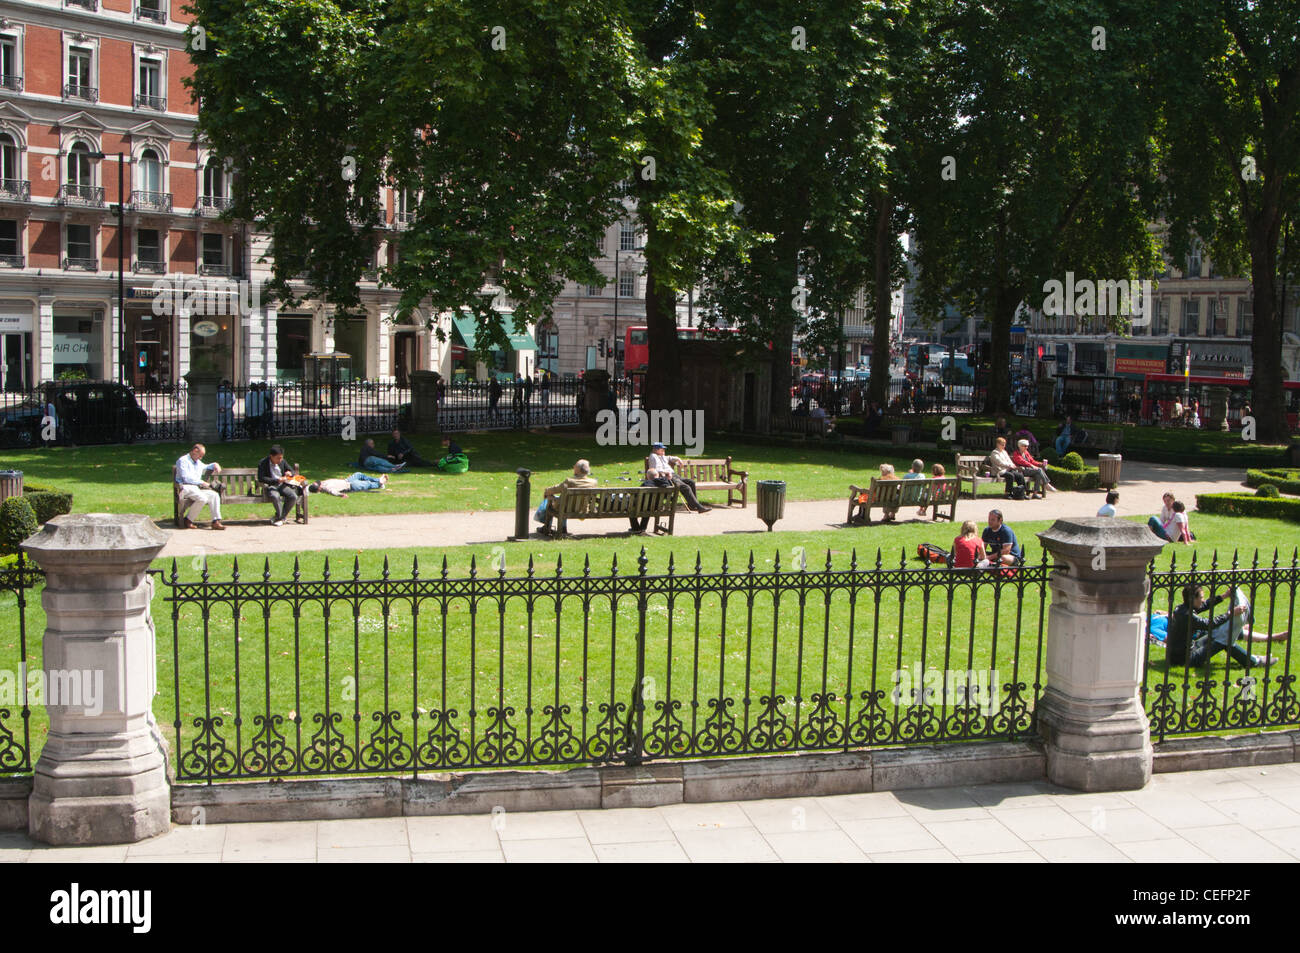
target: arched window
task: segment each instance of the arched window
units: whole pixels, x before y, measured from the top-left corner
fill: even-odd
[[[84,142],[76,142],[70,148],[67,161],[67,185],[81,187],[89,187],[93,185],[92,168],[92,161],[89,154],[90,151]]]
[[[0,133],[0,178],[10,183],[20,179],[19,148],[12,135],[5,133]]]
[[[162,181],[162,165],[155,150],[149,148],[142,151],[139,162],[140,182],[140,191],[157,194],[163,192]]]
[[[226,186],[224,170],[220,161],[214,158],[208,160],[204,167],[203,174],[203,196],[209,198],[226,198]]]

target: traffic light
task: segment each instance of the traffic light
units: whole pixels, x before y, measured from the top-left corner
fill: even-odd
[[[601,358],[606,356],[606,338],[600,338],[598,345],[598,353]]]

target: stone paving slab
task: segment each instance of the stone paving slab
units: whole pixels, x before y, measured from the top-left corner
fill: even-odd
[[[265,518],[229,522],[224,533],[205,529],[176,531],[168,518],[158,524],[170,536],[161,558],[229,554],[413,548],[501,543],[514,532],[514,511],[499,511],[315,517],[306,525],[292,523],[272,528],[268,503]],[[1148,516],[1160,511],[1162,493],[1170,489],[1193,510],[1197,493],[1240,491],[1245,474],[1242,470],[1124,462],[1118,516]],[[1094,515],[1104,501],[1104,491],[1050,493],[1045,500],[1009,501],[995,498],[961,499],[957,506],[957,523],[972,518],[982,525],[990,508],[1000,508],[1008,522]],[[705,515],[679,511],[673,533],[682,537],[735,535],[738,547],[753,546],[766,531],[752,499],[747,508],[718,506]],[[785,516],[774,528],[784,531],[819,531],[845,527],[848,480],[843,499],[786,503]],[[616,520],[571,522],[572,535],[579,538],[630,535]],[[915,511],[901,511],[899,521],[932,522],[915,517]],[[953,531],[945,520],[939,521],[941,542]],[[864,471],[854,482],[867,482],[872,475]],[[945,464],[952,454],[940,455]],[[537,530],[530,514],[530,529]]]
[[[1288,862],[1300,861],[1300,827],[1290,806],[1272,798],[1269,779],[1296,777],[1287,765],[1164,774],[1142,792],[1084,795],[1043,782],[738,802],[679,804],[649,808],[243,824],[177,826],[163,836],[134,845],[51,849],[20,834],[0,834],[0,863],[277,863],[732,862]],[[1249,792],[1247,797],[1220,797],[1225,790]],[[1296,789],[1272,786],[1281,795]]]

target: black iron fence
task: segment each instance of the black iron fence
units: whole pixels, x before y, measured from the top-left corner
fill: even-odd
[[[188,393],[184,381],[165,387],[137,390],[109,381],[69,380],[42,383],[34,388],[0,392],[0,446],[23,448],[39,446],[129,443],[139,440],[182,440],[185,434]]]
[[[551,378],[544,379],[503,381],[442,381],[439,390],[439,424],[442,431],[455,432],[501,429],[524,429],[549,426],[570,426],[578,424],[587,398],[586,386],[580,378]],[[603,397],[601,408],[629,410],[639,405],[639,395],[632,379],[613,379]]]
[[[351,381],[344,383],[255,383],[243,388],[220,387],[217,396],[218,433],[221,440],[266,439],[296,436],[338,436],[348,429],[357,435],[407,427],[411,392],[409,387],[389,382]]]
[[[1216,552],[1208,568],[1194,559],[1181,571],[1174,556],[1166,570],[1151,569],[1147,616],[1152,622],[1141,693],[1150,719],[1153,738],[1221,731],[1296,726],[1300,719],[1300,701],[1296,694],[1290,637],[1270,642],[1269,637],[1294,632],[1300,565],[1294,550],[1289,562],[1280,562],[1276,550],[1270,559],[1255,553],[1248,567],[1241,566],[1235,552],[1230,565],[1220,566]],[[1185,641],[1177,634],[1189,614],[1200,618]],[[1160,641],[1158,618],[1166,616],[1168,635]],[[1198,609],[1194,589],[1203,588],[1204,607]]]
[[[1039,563],[997,573],[912,567],[859,566],[856,555],[807,570],[802,549],[766,562],[752,554],[745,568],[705,573],[700,564],[680,572],[670,557],[661,573],[652,573],[644,549],[632,572],[555,569],[511,575],[498,560],[492,572],[454,577],[446,562],[429,578],[413,560],[409,575],[363,576],[357,564],[339,577],[326,568],[315,578],[274,579],[268,566],[250,575],[235,567],[228,579],[181,579],[175,566],[159,582],[171,610],[170,657],[159,663],[162,698],[170,697],[177,778],[186,781],[521,766],[552,766],[1025,737],[1035,733],[1035,703],[1041,689],[1048,566]]]
[[[38,693],[32,698],[29,674],[40,671],[40,625],[34,633],[29,631],[28,607],[34,601],[39,612],[39,600],[35,592],[43,580],[43,572],[19,554],[15,561],[0,568],[0,775],[31,774],[33,762],[32,737],[34,705],[38,706],[35,711],[44,723],[43,697]]]
[[[887,404],[879,409],[884,414],[923,414],[972,413],[982,408],[984,401],[984,389],[971,383],[946,383],[934,381],[895,380],[889,384]],[[820,408],[831,416],[850,415],[865,415],[870,408],[870,394],[867,380],[856,382],[806,382],[795,385],[791,398],[792,413],[805,414]]]

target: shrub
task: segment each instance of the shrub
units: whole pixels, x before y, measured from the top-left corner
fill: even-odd
[[[1260,487],[1266,484],[1272,484],[1282,493],[1300,495],[1300,469],[1276,468],[1272,469],[1247,469],[1246,485],[1253,487]]]
[[[1196,501],[1198,512],[1210,514],[1272,518],[1300,522],[1300,500],[1284,497],[1274,498],[1262,498],[1246,493],[1215,493],[1211,494],[1197,494]]]
[[[0,504],[0,554],[13,555],[20,551],[19,547],[22,542],[37,531],[38,527],[36,515],[31,505],[23,497],[10,497]]]
[[[936,450],[941,451],[952,450],[952,442],[941,439],[936,440]]]
[[[23,499],[28,502],[35,513],[38,522],[42,524],[56,516],[72,512],[73,494],[42,487],[36,488],[28,484],[24,489]]]
[[[1084,463],[1080,454],[1072,451],[1066,454],[1061,461],[1061,465],[1065,470],[1081,471],[1085,469]]]
[[[1280,495],[1278,489],[1275,485],[1266,483],[1258,487],[1254,495],[1260,498],[1279,498]]]
[[[1049,465],[1045,467],[1049,480],[1060,490],[1065,491],[1069,490],[1080,491],[1096,490],[1100,486],[1098,468],[1082,467],[1078,469],[1068,469]]]

